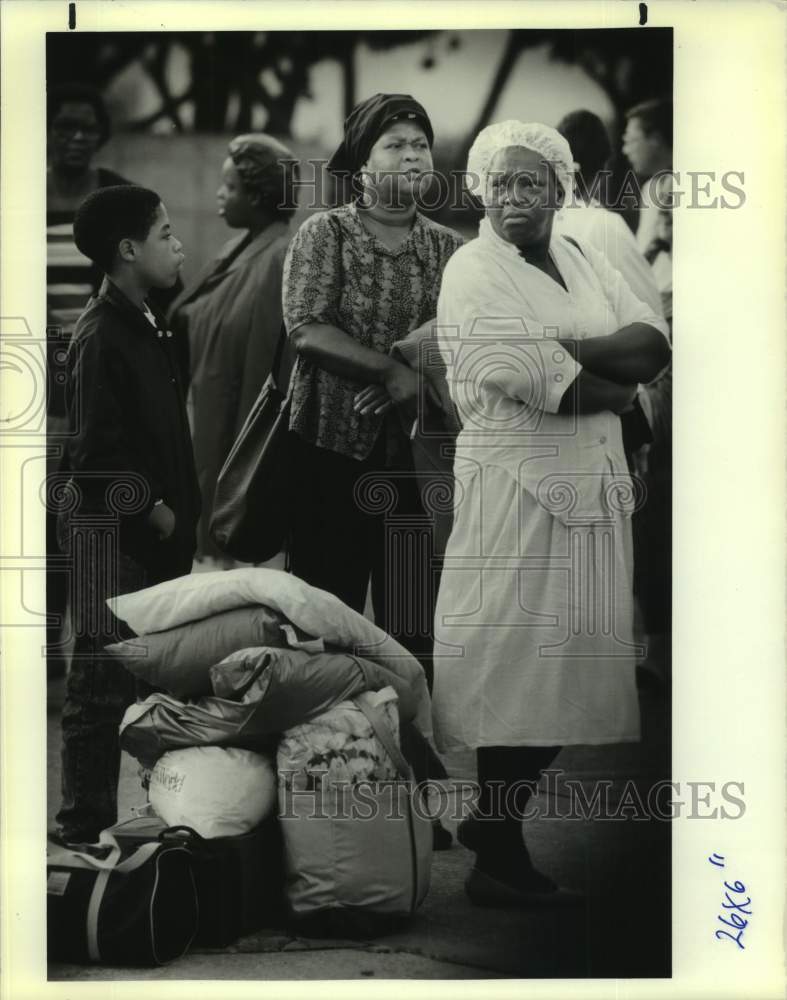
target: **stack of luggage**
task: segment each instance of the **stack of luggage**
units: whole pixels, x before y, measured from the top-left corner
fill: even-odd
[[[387,634],[333,596],[279,570],[248,568],[184,577],[108,601],[111,609],[136,635],[106,648],[119,663],[158,690],[126,711],[120,730],[120,745],[140,763],[149,800],[141,815],[103,832],[100,843],[80,853],[52,847],[48,861],[50,955],[55,958],[122,964],[159,964],[180,956],[192,945],[222,947],[259,928],[287,923],[295,933],[364,937],[387,930],[413,914],[428,890],[432,843],[431,823],[400,749],[400,730],[410,726],[422,740],[430,737],[429,696],[421,664]]]

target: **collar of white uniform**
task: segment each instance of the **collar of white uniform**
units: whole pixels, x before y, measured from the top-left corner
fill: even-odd
[[[484,216],[479,225],[479,239],[498,253],[504,254],[510,257],[514,257],[527,263],[526,255],[513,244],[505,240],[496,233],[487,216]],[[549,246],[552,247],[552,239]]]
[[[516,246],[500,237],[495,231],[486,215],[479,224],[479,239],[491,247],[498,252],[521,259],[524,259],[522,255]]]

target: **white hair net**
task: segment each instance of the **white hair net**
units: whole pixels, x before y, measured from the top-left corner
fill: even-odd
[[[571,197],[573,189],[574,159],[568,142],[556,129],[540,123],[524,123],[517,120],[508,120],[487,126],[477,136],[469,152],[467,168],[467,188],[484,200],[486,196],[489,167],[493,158],[498,151],[508,147],[517,146],[538,152],[551,166],[567,200]]]

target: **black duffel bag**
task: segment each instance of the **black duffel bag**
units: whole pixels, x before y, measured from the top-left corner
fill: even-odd
[[[111,829],[119,842],[134,845],[147,842],[180,843],[187,846],[191,855],[199,909],[199,921],[194,943],[197,947],[224,948],[244,935],[284,922],[284,879],[283,846],[279,823],[275,816],[270,817],[253,830],[239,835],[205,839],[188,826],[166,827],[157,816],[147,815],[124,822]]]
[[[135,966],[154,966],[168,963],[184,955],[196,937],[198,926],[198,903],[190,850],[186,842],[177,840],[121,845],[110,831],[103,831],[98,843],[78,851],[52,844],[47,847],[47,926],[49,959],[67,962]]]

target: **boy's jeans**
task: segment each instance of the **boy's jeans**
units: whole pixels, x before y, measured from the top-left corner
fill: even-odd
[[[60,835],[70,842],[95,842],[102,830],[116,822],[120,756],[118,729],[126,708],[135,701],[138,694],[143,697],[152,690],[103,651],[103,646],[121,638],[104,601],[109,596],[136,591],[151,585],[150,573],[110,542],[89,554],[72,583],[72,611],[75,639],[62,717],[62,804],[56,818]]]

